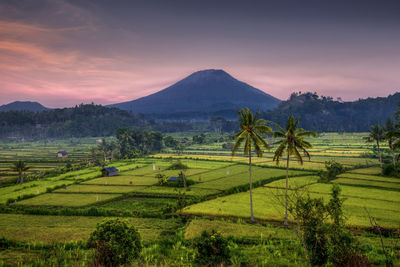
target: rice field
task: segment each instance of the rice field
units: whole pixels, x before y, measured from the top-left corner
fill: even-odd
[[[114,215],[124,214],[131,223],[137,227],[145,242],[151,242],[166,234],[176,233],[182,229],[185,239],[192,239],[200,235],[202,231],[214,229],[226,236],[283,242],[297,240],[296,232],[291,228],[280,227],[284,219],[283,197],[286,180],[286,166],[284,160],[278,164],[272,161],[273,152],[266,152],[262,158],[253,157],[252,173],[254,212],[258,224],[245,223],[250,217],[249,194],[249,173],[248,158],[240,152],[233,158],[230,150],[222,148],[223,141],[207,144],[194,144],[186,146],[182,154],[178,155],[171,150],[144,158],[114,161],[108,163],[119,170],[119,176],[103,177],[100,167],[92,167],[26,182],[22,185],[16,184],[0,187],[0,206],[18,210],[40,209],[47,210],[58,209],[84,210],[94,208],[109,211]],[[370,224],[367,210],[381,226],[389,228],[400,228],[400,178],[382,176],[377,159],[367,156],[373,146],[362,141],[363,133],[348,134],[326,133],[312,139],[311,160],[305,160],[303,165],[294,160],[290,161],[288,175],[289,194],[292,198],[295,191],[328,201],[333,184],[340,184],[341,194],[345,199],[344,210],[348,226],[362,233]],[[86,240],[95,227],[104,217],[90,216],[57,216],[16,214],[9,211],[0,215],[0,236],[16,241],[45,243]],[[84,140],[80,146],[65,140],[49,144],[9,144],[0,143],[0,179],[15,176],[7,170],[8,163],[21,157],[25,159],[37,155],[38,160],[29,162],[33,171],[63,167],[67,162],[52,158],[57,150],[67,150],[76,153],[75,162],[84,158],[89,147],[96,144],[95,138]],[[194,183],[187,188],[159,185],[157,175],[178,176],[181,170],[170,170],[169,166],[179,161],[189,167],[183,172],[188,180]],[[325,169],[325,161],[334,160],[343,164],[348,170],[329,183],[321,183],[317,172]],[[380,241],[376,235],[357,235],[359,241],[378,247]],[[245,250],[257,254],[257,250],[249,245]],[[187,201],[182,210],[178,210],[178,203]],[[176,218],[182,215],[186,218],[182,221]]]
[[[102,221],[104,217],[65,216],[43,216],[31,215],[9,214],[0,214],[0,236],[18,241],[33,242],[43,242],[48,243],[72,241],[82,240],[86,240],[95,228],[96,224]],[[152,218],[127,218],[128,221],[138,229],[144,241],[156,240],[163,231],[174,230],[179,226],[178,221],[173,219],[167,220]]]
[[[49,206],[72,207],[79,207],[86,206],[100,202],[110,200],[123,195],[121,194],[110,194],[82,193],[47,193],[35,197],[16,202],[17,205],[40,206]]]
[[[345,199],[344,206],[344,212],[348,219],[348,224],[357,227],[366,227],[370,226],[369,218],[366,209],[382,226],[396,228],[400,226],[400,213],[398,212],[400,205],[400,193],[395,187],[382,189],[383,186],[374,181],[369,181],[369,184],[359,183],[355,183],[350,186],[343,183],[343,177],[333,181],[341,184],[342,195]],[[231,217],[249,218],[249,194],[245,192],[222,197],[196,204],[185,208],[183,212],[188,215]],[[262,220],[273,221],[282,221],[284,216],[283,199],[285,180],[282,179],[266,185],[253,191],[255,217]],[[313,197],[321,197],[326,200],[329,199],[332,184],[327,184],[317,183],[319,177],[313,176],[289,178],[289,186],[291,189],[298,188],[303,188],[303,194],[308,194]]]

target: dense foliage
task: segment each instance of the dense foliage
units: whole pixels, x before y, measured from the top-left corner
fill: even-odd
[[[87,105],[82,104],[72,108],[55,109],[51,110],[45,110],[40,112],[16,111],[0,112],[0,138],[15,137],[13,138],[21,137],[33,139],[54,138],[97,136],[109,136],[113,135],[118,127],[125,126],[133,126],[140,127],[146,125],[144,119],[137,115],[114,108],[108,108],[98,105],[91,104]]]
[[[230,262],[230,252],[227,240],[219,233],[212,230],[211,232],[203,231],[200,237],[195,240],[195,246],[198,252],[196,258],[196,262],[203,266],[203,265],[210,266],[218,265],[222,263],[228,265]]]
[[[361,251],[353,236],[345,227],[345,219],[342,211],[344,199],[340,198],[340,194],[341,190],[338,184],[332,185],[331,198],[327,204],[325,204],[323,198],[311,198],[309,195],[305,196],[296,196],[290,209],[296,223],[298,235],[306,253],[310,266],[324,266],[329,262],[335,266],[369,266],[368,260],[362,256]]]
[[[283,125],[286,121],[287,117],[291,114],[295,114],[302,117],[300,126],[313,131],[324,132],[363,132],[368,131],[371,125],[376,124],[383,124],[388,117],[392,117],[400,100],[400,93],[396,93],[387,97],[361,99],[351,102],[344,102],[339,100],[335,101],[330,97],[319,96],[315,93],[293,93],[289,99],[281,103],[276,109],[262,113],[262,117],[268,120]]]
[[[107,219],[97,225],[96,230],[92,232],[88,241],[89,246],[95,248],[95,266],[118,266],[132,262],[135,259],[139,256],[142,248],[141,239],[139,233],[134,226],[129,225],[127,221],[116,218],[117,219]]]
[[[336,178],[337,176],[338,175],[344,172],[345,172],[345,167],[340,163],[333,160],[329,161],[326,161],[325,164],[326,171],[321,171],[319,175],[320,175],[320,181],[323,182],[328,182]]]
[[[158,152],[162,150],[164,145],[163,142],[163,135],[159,132],[150,132],[146,130],[135,129],[133,130],[128,127],[119,127],[116,132],[116,137],[118,140],[120,151],[120,156],[123,158],[133,158],[148,154],[154,152]]]

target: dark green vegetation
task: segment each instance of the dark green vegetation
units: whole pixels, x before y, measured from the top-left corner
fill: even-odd
[[[134,226],[130,225],[127,220],[122,220],[117,218],[115,219],[109,219],[97,224],[95,231],[92,232],[88,241],[88,246],[95,249],[94,262],[95,266],[118,266],[131,263],[138,258],[142,249],[141,238],[139,233]]]
[[[46,110],[40,112],[24,111],[14,111],[0,112],[0,138],[11,138],[15,139],[22,138],[34,139],[55,138],[71,138],[95,136],[109,136],[115,134],[115,130],[120,126],[142,127],[147,124],[141,117],[122,110],[103,107],[99,105],[84,105],[82,104],[73,108],[69,108]]]
[[[400,93],[396,93],[387,97],[383,97],[362,99],[352,102],[346,102],[334,100],[330,97],[319,96],[315,93],[293,93],[287,101],[283,101],[276,109],[262,113],[261,116],[266,119],[282,125],[286,122],[287,118],[291,113],[303,118],[299,126],[309,130],[321,132],[362,132],[368,131],[372,124],[379,124],[383,125],[388,117],[392,117],[397,108],[400,101]]]
[[[199,132],[233,133],[239,126],[236,117],[239,106],[231,109],[219,106],[222,110],[212,111],[201,106],[201,110],[193,112],[183,112],[137,115],[115,108],[107,108],[96,105],[82,105],[72,108],[45,110],[40,112],[24,111],[14,111],[0,112],[0,139],[17,139],[40,140],[46,138],[72,138],[94,136],[109,136],[114,135],[117,128],[126,126],[132,129],[140,128],[149,131],[159,131],[163,133],[184,132],[191,132],[195,135],[199,135]],[[400,99],[400,92],[386,97],[362,99],[352,102],[336,101],[329,97],[319,96],[313,93],[304,93],[302,94],[294,94],[286,101],[281,102],[278,107],[268,111],[263,107],[260,116],[268,121],[272,121],[281,125],[285,125],[288,115],[293,114],[302,118],[299,126],[309,130],[321,132],[367,132],[373,124],[383,125],[388,117],[393,117],[393,113],[397,110]],[[182,103],[186,105],[187,101],[169,101],[168,108],[174,107],[176,103]],[[157,105],[145,104],[149,107],[158,107]],[[257,106],[252,108],[257,111]]]

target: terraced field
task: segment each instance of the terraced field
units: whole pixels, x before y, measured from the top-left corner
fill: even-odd
[[[78,138],[80,139],[58,140],[50,140],[33,142],[29,142],[18,140],[11,142],[0,141],[0,182],[17,177],[17,173],[9,169],[16,160],[24,160],[30,168],[24,173],[27,175],[44,173],[44,172],[65,167],[67,163],[79,163],[85,161],[90,151],[90,147],[94,147],[97,146],[97,138]],[[68,159],[57,158],[57,151],[68,151]]]
[[[59,242],[83,240],[87,239],[90,233],[94,230],[97,223],[101,222],[105,218],[101,217],[66,216],[40,216],[30,215],[8,214],[0,214],[0,235],[4,237],[19,241],[52,242]],[[148,241],[153,240],[159,236],[162,231],[173,230],[178,226],[177,220],[165,220],[150,218],[128,218],[129,222],[133,225],[137,227],[144,241]]]
[[[270,264],[279,255],[287,257],[287,261],[276,263],[289,265],[296,261],[301,267],[306,262],[294,228],[281,228],[284,215],[283,199],[286,171],[283,161],[278,167],[272,160],[272,152],[267,152],[262,159],[254,157],[252,170],[254,211],[257,224],[247,223],[250,215],[249,198],[249,175],[248,158],[240,154],[231,158],[230,151],[222,148],[223,141],[210,144],[187,146],[183,154],[178,155],[170,151],[149,157],[129,160],[112,161],[108,164],[119,169],[119,176],[102,177],[101,167],[93,167],[29,181],[22,185],[16,184],[0,187],[0,236],[13,241],[47,243],[86,240],[98,222],[106,217],[123,216],[139,229],[145,244],[145,250],[156,249],[159,240],[167,236],[172,239],[181,234],[188,240],[199,236],[203,230],[215,229],[223,234],[243,241],[239,249]],[[296,160],[290,161],[289,178],[289,194],[291,198],[295,191],[317,198],[329,199],[332,184],[340,184],[344,199],[344,212],[347,218],[347,223],[357,234],[356,238],[366,247],[373,247],[370,257],[379,265],[383,256],[379,253],[380,237],[368,231],[370,224],[366,209],[380,225],[389,229],[398,229],[400,225],[400,178],[382,176],[376,158],[366,157],[372,147],[361,140],[363,134],[321,134],[319,138],[311,139],[314,147],[310,152],[313,158],[301,165]],[[328,159],[343,163],[349,170],[328,183],[321,183],[318,171],[323,170]],[[161,174],[167,177],[178,176],[181,171],[192,184],[186,189],[171,185],[160,185],[157,176]],[[394,257],[400,258],[396,236],[389,236],[384,238]],[[179,161],[189,167],[185,170],[176,170],[169,168]],[[13,149],[0,153],[5,157],[12,157]],[[44,164],[36,164],[37,169],[53,166]],[[149,260],[149,266],[165,264]],[[0,253],[0,265],[6,257]],[[60,147],[48,151],[49,155]],[[255,261],[250,264],[264,265]]]
[[[400,179],[360,174],[356,172],[368,173],[367,169],[361,169],[340,175],[340,177],[345,177],[349,176],[354,178],[338,178],[332,182],[341,184],[342,194],[346,199],[344,206],[345,215],[348,217],[348,223],[353,226],[362,227],[366,227],[370,226],[369,218],[365,208],[382,226],[396,228],[400,226],[400,213],[398,212],[400,205],[400,191],[398,190],[400,183]],[[247,218],[248,214],[249,197],[248,193],[244,192],[218,198],[190,206],[184,209],[184,213],[190,215],[234,217]],[[253,193],[255,213],[256,217],[262,220],[273,221],[282,221],[284,216],[282,201],[283,191],[285,184],[285,180],[279,180],[267,184],[260,188],[255,189]],[[325,199],[329,198],[332,185],[328,184],[318,183],[318,176],[303,176],[289,179],[289,185],[291,189],[300,188],[313,197],[321,197]],[[351,181],[350,186],[348,181]]]

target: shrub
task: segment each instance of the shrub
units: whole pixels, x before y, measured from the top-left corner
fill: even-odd
[[[400,171],[400,167],[398,166],[393,165],[393,163],[389,163],[391,164],[384,164],[382,170],[382,174],[385,176],[399,177]]]
[[[188,166],[184,164],[180,161],[178,161],[173,163],[166,169],[169,170],[184,170],[188,169]]]
[[[117,266],[129,263],[138,257],[142,248],[140,235],[134,226],[129,225],[127,221],[116,218],[117,219],[107,219],[97,225],[95,231],[91,233],[88,243],[89,246],[95,249],[94,265],[99,266]]]
[[[338,175],[345,172],[345,170],[344,166],[340,163],[337,162],[333,160],[331,161],[326,161],[325,164],[326,171],[324,172],[320,172],[320,182],[328,182],[336,178],[337,176]]]
[[[322,198],[313,199],[308,196],[297,199],[293,211],[294,217],[298,224],[300,229],[299,237],[308,255],[309,264],[319,266],[327,263],[328,257],[328,232],[329,230],[328,225],[325,221],[326,215],[326,206],[325,206]]]
[[[159,173],[155,175],[155,178],[159,179],[158,180],[158,184],[161,185],[166,185],[168,180],[168,177],[166,175]]]
[[[294,205],[290,209],[298,226],[298,232],[300,240],[306,250],[307,258],[310,264],[319,266],[327,264],[329,262],[336,266],[369,266],[368,259],[361,254],[361,249],[356,241],[349,231],[345,227],[345,218],[342,210],[344,199],[340,198],[340,194],[341,190],[339,185],[336,184],[332,186],[331,198],[326,205],[322,198],[313,199],[308,195],[305,197],[301,196],[296,199]]]
[[[180,179],[176,181],[168,181],[166,185],[170,187],[180,187],[178,188],[184,187],[184,179]],[[196,182],[190,179],[186,179],[186,186],[188,187],[196,183]]]
[[[209,232],[203,231],[200,237],[196,239],[194,245],[198,252],[196,256],[196,262],[201,265],[217,265],[223,263],[228,265],[230,262],[230,252],[227,239],[225,239],[220,233],[213,231]]]

